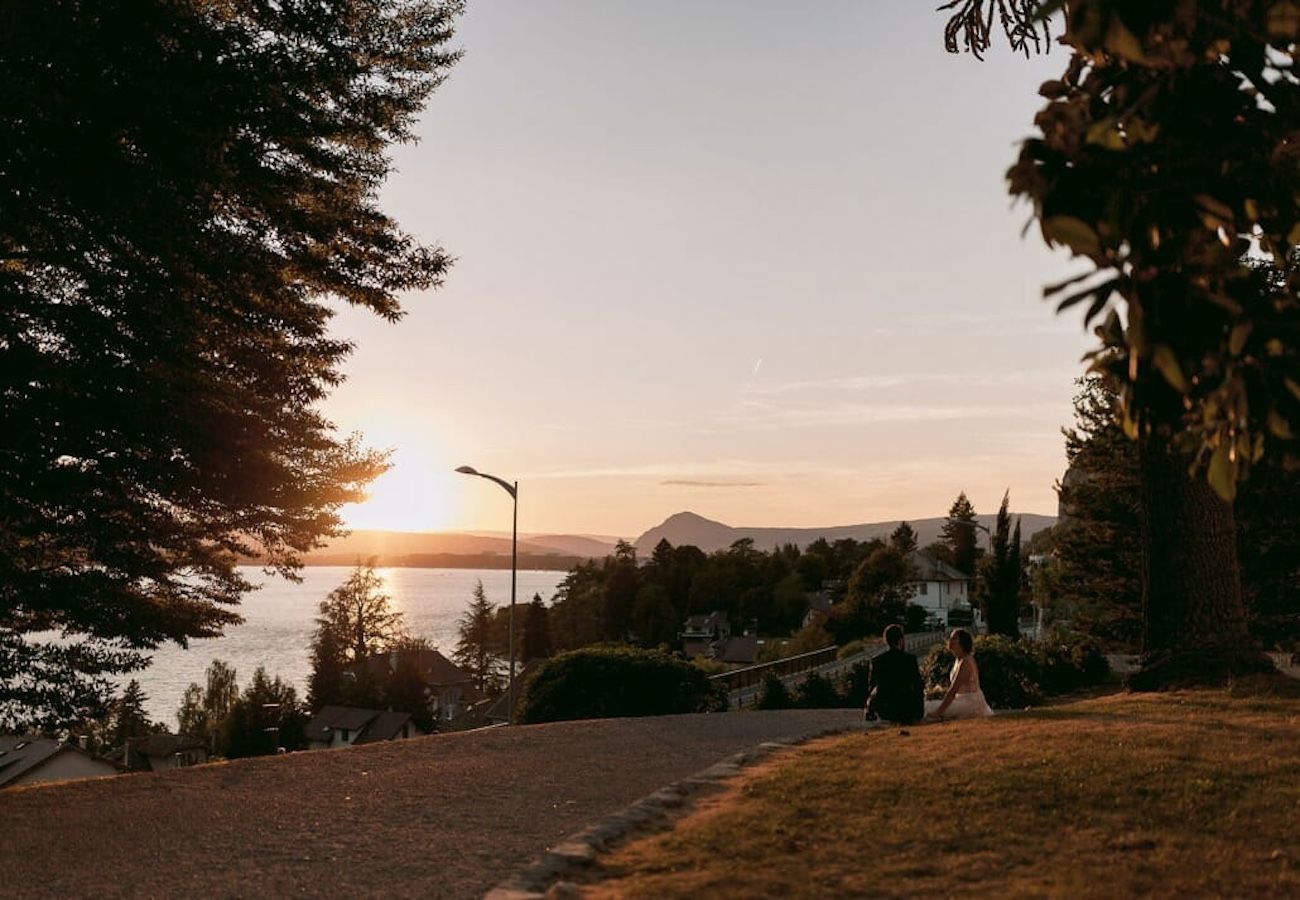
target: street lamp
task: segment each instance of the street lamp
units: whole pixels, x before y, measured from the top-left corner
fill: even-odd
[[[499,485],[511,496],[513,503],[511,581],[510,608],[508,622],[509,636],[508,720],[511,725],[515,724],[515,699],[514,695],[516,655],[515,650],[515,626],[514,621],[516,597],[517,559],[517,516],[518,506],[517,489],[518,485],[517,481],[512,483],[490,474],[480,472],[467,464],[456,468],[457,473],[485,478]]]

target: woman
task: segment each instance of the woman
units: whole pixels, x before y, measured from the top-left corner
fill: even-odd
[[[954,655],[955,661],[950,676],[950,685],[942,699],[926,702],[926,719],[941,720],[947,718],[968,718],[994,715],[980,687],[979,672],[973,651],[973,638],[969,631],[959,627],[951,633],[947,646]]]

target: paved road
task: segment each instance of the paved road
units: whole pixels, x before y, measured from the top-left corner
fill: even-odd
[[[155,773],[0,792],[0,896],[262,896],[267,895],[477,897],[535,855],[588,824],[661,787],[756,744],[859,721],[855,710],[741,712],[737,713],[594,721],[495,729]]]

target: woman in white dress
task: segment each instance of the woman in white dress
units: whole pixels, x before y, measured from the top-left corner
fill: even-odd
[[[973,638],[968,630],[959,628],[951,632],[947,646],[956,658],[950,676],[950,685],[942,699],[926,702],[926,719],[939,720],[949,718],[973,718],[993,715],[993,711],[988,704],[980,687],[979,670],[973,651]]]

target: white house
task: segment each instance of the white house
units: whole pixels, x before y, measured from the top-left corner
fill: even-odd
[[[0,788],[37,783],[118,775],[117,769],[107,761],[93,756],[75,745],[41,737],[4,735],[0,739]]]
[[[126,771],[161,771],[206,763],[209,758],[208,748],[204,740],[191,735],[181,734],[160,733],[146,736],[128,738],[125,744],[108,755],[109,759]]]
[[[971,578],[953,567],[923,552],[914,551],[909,554],[909,560],[917,572],[917,579],[908,585],[911,595],[906,602],[922,607],[934,619],[947,626],[951,609],[957,608],[971,610]],[[977,623],[979,618],[977,610],[974,614]]]
[[[413,723],[408,713],[338,706],[325,706],[312,717],[305,730],[310,749],[324,749],[420,736],[426,733]]]

